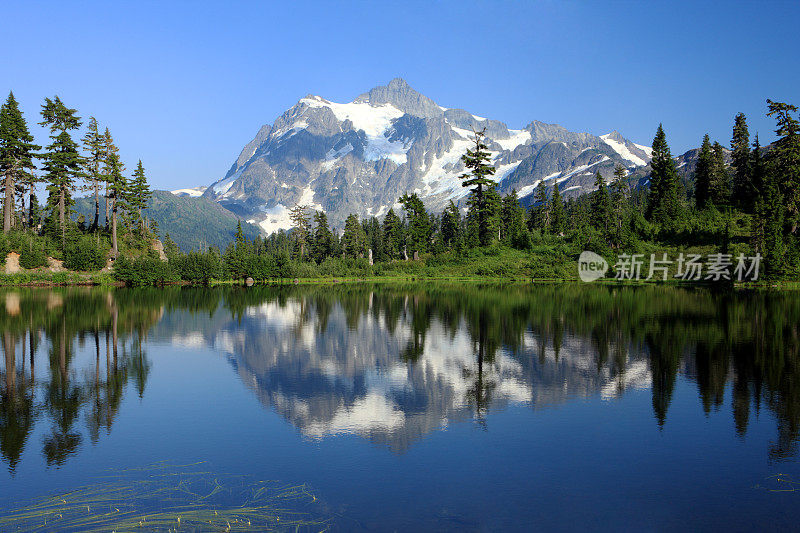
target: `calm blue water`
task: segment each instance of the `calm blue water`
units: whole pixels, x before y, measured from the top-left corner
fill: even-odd
[[[679,289],[558,286],[457,287],[453,286],[335,286],[316,287],[135,290],[6,290],[0,293],[0,321],[3,325],[2,404],[0,408],[0,515],[44,496],[103,481],[110,473],[159,465],[201,464],[203,470],[307,487],[317,500],[297,507],[335,530],[747,530],[800,527],[800,472],[797,446],[800,429],[800,294],[720,294]],[[31,338],[35,347],[31,381]]]

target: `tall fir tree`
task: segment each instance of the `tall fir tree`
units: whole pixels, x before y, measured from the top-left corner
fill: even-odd
[[[138,160],[137,167],[133,174],[127,193],[127,198],[130,208],[136,215],[135,219],[139,226],[140,231],[143,238],[145,237],[147,229],[143,215],[143,211],[148,207],[148,203],[152,195],[141,160]]]
[[[406,194],[399,198],[398,202],[403,206],[405,213],[408,226],[407,241],[408,252],[413,253],[423,253],[428,251],[428,247],[432,233],[432,228],[429,216],[422,201],[416,193]]]
[[[671,225],[677,222],[681,215],[681,205],[679,193],[679,180],[674,162],[665,135],[662,124],[659,124],[652,146],[650,188],[648,197],[647,214],[650,220],[663,225]]]
[[[743,113],[739,113],[735,116],[731,142],[731,157],[734,174],[733,179],[733,193],[732,198],[734,204],[748,211],[752,210],[755,190],[752,182],[751,167],[750,141],[746,118]]]
[[[516,189],[513,188],[511,192],[502,198],[501,217],[501,232],[500,237],[503,242],[509,243],[525,230],[525,211],[520,203]]]
[[[350,213],[345,222],[345,226],[341,243],[344,254],[351,257],[362,257],[366,254],[367,242],[366,234],[356,215]]]
[[[769,173],[764,178],[763,190],[755,204],[754,229],[754,242],[756,250],[762,253],[764,258],[764,269],[768,278],[779,278],[784,271],[785,265],[784,215],[785,211],[784,200],[775,174]]]
[[[458,208],[452,200],[451,200],[443,212],[441,222],[441,230],[442,240],[445,246],[450,247],[455,247],[460,236],[461,216]]]
[[[68,132],[81,126],[80,117],[76,116],[77,110],[66,107],[57,95],[52,99],[46,98],[41,111],[43,119],[40,125],[49,127],[51,142],[42,157],[44,162],[43,166],[48,184],[47,188],[50,194],[48,200],[48,209],[52,212],[57,210],[58,224],[62,247],[65,247],[66,227],[69,216],[69,208],[71,204],[71,196],[75,183],[75,179],[82,176],[83,160],[79,153],[77,145]]]
[[[362,222],[362,226],[367,237],[367,247],[373,251],[373,261],[381,261],[385,260],[385,256],[383,240],[383,235],[380,224],[377,218],[373,216]]]
[[[615,246],[621,246],[626,237],[624,229],[627,225],[629,206],[631,193],[629,181],[627,177],[628,171],[621,165],[617,163],[614,173],[614,180],[611,185],[611,190],[610,197],[612,216],[612,244]]]
[[[314,216],[314,223],[315,227],[314,231],[313,254],[315,260],[320,263],[326,258],[334,254],[334,236],[330,230],[326,214],[322,211],[317,211]]]
[[[383,239],[387,257],[391,260],[400,258],[403,247],[403,226],[402,222],[391,207],[383,221]]]
[[[34,137],[29,133],[25,120],[12,91],[0,109],[0,173],[4,178],[3,231],[7,233],[12,228],[16,190],[18,186],[28,185],[32,192],[35,182],[33,159],[37,157],[36,151],[42,147],[33,144]]]
[[[767,100],[769,111],[767,115],[775,118],[777,123],[776,132],[778,138],[769,154],[768,163],[770,174],[779,178],[779,184],[785,209],[785,222],[789,233],[795,234],[800,226],[800,124],[794,115],[799,110],[795,105]]]
[[[758,197],[763,193],[765,182],[764,182],[766,171],[764,161],[762,157],[760,144],[758,134],[756,134],[752,147],[750,168],[751,170],[751,181],[754,193],[754,201],[757,201]]]
[[[550,205],[547,186],[543,179],[536,187],[534,195],[534,205],[531,207],[528,226],[531,231],[538,229],[543,232],[548,231],[550,226]]]
[[[85,178],[88,182],[87,187],[93,193],[95,206],[93,221],[90,227],[90,231],[96,231],[99,227],[100,203],[100,193],[103,181],[102,167],[105,157],[105,145],[103,135],[99,132],[97,120],[93,117],[90,117],[87,126],[87,131],[82,140],[85,152],[88,154],[84,161],[85,168],[84,169]]]
[[[128,183],[123,173],[124,168],[110,132],[107,127],[104,136],[105,155],[103,165],[103,172],[107,187],[107,209],[110,209],[110,225],[112,240],[112,256],[116,258],[119,252],[118,239],[118,225],[120,213],[128,208],[126,201],[128,194]]]
[[[292,223],[292,237],[296,243],[297,251],[300,260],[303,260],[306,255],[306,250],[309,241],[311,230],[311,223],[308,211],[309,207],[305,205],[296,204],[290,212],[290,219]]]
[[[605,179],[598,170],[595,176],[595,184],[596,190],[592,193],[591,202],[591,223],[593,227],[599,230],[606,236],[610,236],[612,216],[611,199]]]
[[[713,164],[713,152],[708,133],[704,138],[698,155],[698,159],[694,174],[695,188],[695,201],[698,209],[703,209],[708,206],[711,196],[711,187]]]
[[[553,234],[560,235],[565,231],[566,215],[562,198],[559,189],[558,184],[554,182],[552,196],[549,209],[550,213],[550,228]]]
[[[714,142],[713,149],[712,166],[710,188],[710,200],[717,206],[724,206],[729,204],[731,199],[730,184],[730,176],[726,165],[723,147],[718,142]]]
[[[471,187],[470,204],[475,216],[478,226],[478,233],[479,241],[482,246],[488,245],[494,237],[494,232],[491,226],[491,219],[496,213],[497,205],[486,198],[486,191],[495,187],[496,183],[491,177],[495,172],[495,168],[489,164],[491,160],[490,154],[484,140],[485,130],[475,132],[474,149],[468,149],[466,154],[461,159],[469,172],[459,176],[463,187]]]

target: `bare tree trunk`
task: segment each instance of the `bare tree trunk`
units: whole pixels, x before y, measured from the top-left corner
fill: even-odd
[[[59,191],[59,199],[58,203],[59,215],[59,221],[61,230],[62,242],[62,248],[65,243],[65,192],[62,186]]]
[[[117,209],[116,202],[114,199],[113,202],[111,216],[112,242],[112,254],[115,259],[118,254],[117,231]]]
[[[5,233],[9,232],[12,226],[12,221],[14,205],[14,182],[12,172],[8,171],[5,176],[4,184],[5,192],[5,197],[3,209],[3,230]]]
[[[33,210],[32,212],[34,191],[35,188],[33,183],[31,183],[29,191],[29,197],[28,220],[28,224],[30,228],[35,229],[35,222],[33,218]]]
[[[104,203],[105,205],[105,227],[108,228],[109,226],[110,221],[109,216],[109,205],[108,188],[108,184],[106,184],[105,199]]]
[[[100,208],[99,193],[100,186],[98,181],[94,179],[94,185],[93,183],[94,188],[95,204],[95,211],[94,220],[92,225],[92,229],[96,231],[98,229]]]

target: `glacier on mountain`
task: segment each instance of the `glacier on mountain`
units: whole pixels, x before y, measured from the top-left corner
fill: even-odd
[[[460,158],[474,143],[474,131],[484,130],[499,191],[504,194],[516,189],[524,203],[531,203],[535,188],[542,180],[560,187],[568,196],[586,193],[594,188],[594,172],[599,172],[610,182],[616,164],[629,169],[645,166],[651,157],[647,148],[635,144],[615,132],[601,136],[571,132],[558,125],[534,121],[521,129],[509,129],[504,123],[474,115],[460,109],[440,106],[398,78],[365,93],[348,103],[335,103],[313,94],[302,98],[272,124],[262,126],[255,138],[246,145],[226,175],[202,192],[245,219],[257,223],[266,233],[290,228],[289,210],[298,203],[326,212],[333,227],[341,228],[347,215],[382,216],[405,193],[418,192],[428,208],[438,213],[452,200],[463,208],[468,191],[458,177],[466,171]]]

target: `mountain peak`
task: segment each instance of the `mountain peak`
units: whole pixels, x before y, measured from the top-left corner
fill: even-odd
[[[395,91],[409,91],[416,92],[406,81],[406,80],[400,77],[395,77],[397,78],[392,79],[387,86],[390,90]]]
[[[415,90],[402,78],[393,78],[386,86],[378,86],[354,99],[354,103],[367,102],[373,105],[379,105],[390,104],[402,111],[411,115],[425,118],[429,118],[442,115],[443,111],[434,101]]]

